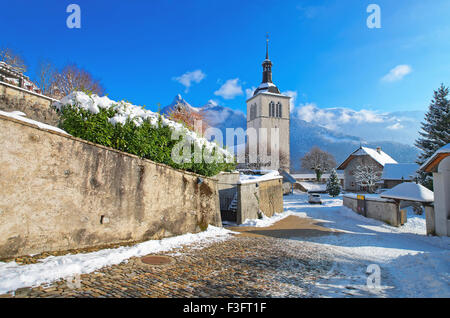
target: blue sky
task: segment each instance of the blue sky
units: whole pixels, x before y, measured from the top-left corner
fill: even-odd
[[[259,85],[261,81],[261,66],[264,56],[266,31],[270,33],[270,57],[273,62],[273,79],[282,91],[296,92],[295,106],[299,107],[312,104],[320,109],[336,107],[383,112],[418,110],[425,111],[435,89],[442,83],[450,86],[450,0],[393,0],[265,1],[217,1],[145,0],[123,1],[62,0],[48,1],[1,1],[0,21],[7,28],[0,38],[0,46],[8,45],[23,55],[30,66],[29,75],[34,76],[38,62],[43,59],[52,60],[58,67],[72,61],[87,69],[101,80],[111,98],[128,100],[156,111],[158,103],[168,105],[178,92],[193,105],[201,106],[211,99],[235,109],[245,110],[246,90]],[[67,29],[66,24],[66,8],[71,2],[81,6],[81,29]],[[370,29],[366,27],[367,7],[371,2],[381,6],[381,29]],[[184,73],[185,85],[191,81],[188,89],[179,82]],[[397,67],[397,76],[386,76]]]

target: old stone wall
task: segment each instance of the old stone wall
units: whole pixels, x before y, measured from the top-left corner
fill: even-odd
[[[395,201],[386,199],[377,199],[365,198],[366,210],[365,217],[371,218],[385,222],[393,226],[400,226],[401,222],[399,206]],[[352,196],[343,195],[343,205],[351,209],[358,214],[357,207],[357,199]]]
[[[206,229],[208,224],[221,226],[217,180],[178,170],[108,148],[55,132],[44,131],[32,125],[0,116],[0,214],[0,258],[51,251],[87,247],[112,243],[157,239]]]
[[[20,111],[26,114],[28,118],[42,122],[53,126],[57,126],[59,119],[57,112],[51,108],[52,103],[57,101],[53,99],[43,95],[31,92],[19,87],[5,83],[0,82],[0,110],[9,112],[14,111]]]
[[[276,213],[281,213],[283,210],[283,199],[282,178],[269,180],[248,183],[238,184],[238,199],[237,222],[238,224],[242,224],[247,219],[254,219],[258,218],[258,212],[260,211],[269,218]]]

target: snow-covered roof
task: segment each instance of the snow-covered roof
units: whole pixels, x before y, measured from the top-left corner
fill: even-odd
[[[396,164],[388,163],[384,166],[383,173],[381,179],[384,180],[413,180],[416,175],[419,168],[418,164],[412,163],[402,163]]]
[[[374,149],[366,147],[361,147],[358,149],[349,156],[338,168],[338,170],[340,170],[345,169],[348,163],[356,156],[364,156],[368,155],[369,156],[377,162],[384,167],[386,164],[391,163],[396,164],[397,162],[391,157],[380,149]]]
[[[421,185],[413,182],[409,182],[405,183],[402,183],[391,189],[384,192],[380,194],[380,197],[392,199],[414,201],[428,203],[434,202],[434,193],[428,189]]]
[[[304,182],[299,182],[300,185],[309,192],[325,192],[326,190],[326,184],[320,184],[311,182],[307,182],[303,181]]]
[[[262,174],[254,174],[256,175],[245,174],[241,173],[240,176],[239,184],[253,183],[258,182],[284,178],[280,176],[279,172],[275,170],[268,170],[266,171],[261,171]]]
[[[68,135],[68,133],[61,129],[44,123],[27,118],[25,113],[19,111],[15,111],[11,112],[0,111],[0,115],[1,115],[18,120],[24,122],[37,126],[37,127],[42,129],[55,131],[61,133]]]
[[[388,163],[397,163],[394,159],[380,149],[378,150],[366,147],[361,147],[361,149],[360,149],[353,154],[357,156],[362,155],[368,155],[371,157],[379,163],[384,166]]]
[[[276,87],[276,85],[272,83],[266,82],[268,83],[261,83],[258,88],[264,89],[265,88],[272,87]]]
[[[420,168],[420,170],[425,170],[423,171],[431,172],[436,165],[434,164],[437,159],[438,161],[436,164],[438,163],[444,158],[449,155],[450,155],[450,143],[437,150]]]
[[[286,182],[292,183],[296,183],[296,179],[286,171],[284,170],[280,170],[279,172],[282,177],[283,177],[283,181]]]

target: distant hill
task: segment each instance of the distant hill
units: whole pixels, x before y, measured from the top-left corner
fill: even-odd
[[[314,123],[309,123],[293,115],[291,118],[290,137],[291,153],[291,170],[294,172],[301,172],[300,165],[300,158],[310,150],[314,145],[333,154],[338,164],[345,160],[348,155],[359,147],[361,144],[372,148],[380,147],[393,158],[400,163],[411,163],[416,161],[419,150],[413,146],[393,141],[381,140],[377,142],[367,142],[361,138],[355,136],[343,134],[334,131],[320,126]],[[165,114],[176,105],[190,109],[197,112],[203,112],[210,125],[221,130],[225,139],[226,133],[226,128],[236,128],[241,127],[246,129],[246,116],[243,112],[219,105],[213,101],[210,101],[202,107],[193,107],[180,96],[182,95],[177,95],[171,104],[163,108],[161,112]]]

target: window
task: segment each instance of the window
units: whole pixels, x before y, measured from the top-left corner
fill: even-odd
[[[256,114],[257,110],[256,109],[256,104],[252,104],[250,107],[250,120],[252,120],[256,118]]]
[[[272,100],[269,104],[269,117],[275,117],[275,104]]]
[[[277,104],[277,116],[275,117],[282,118],[282,105],[279,101]]]

